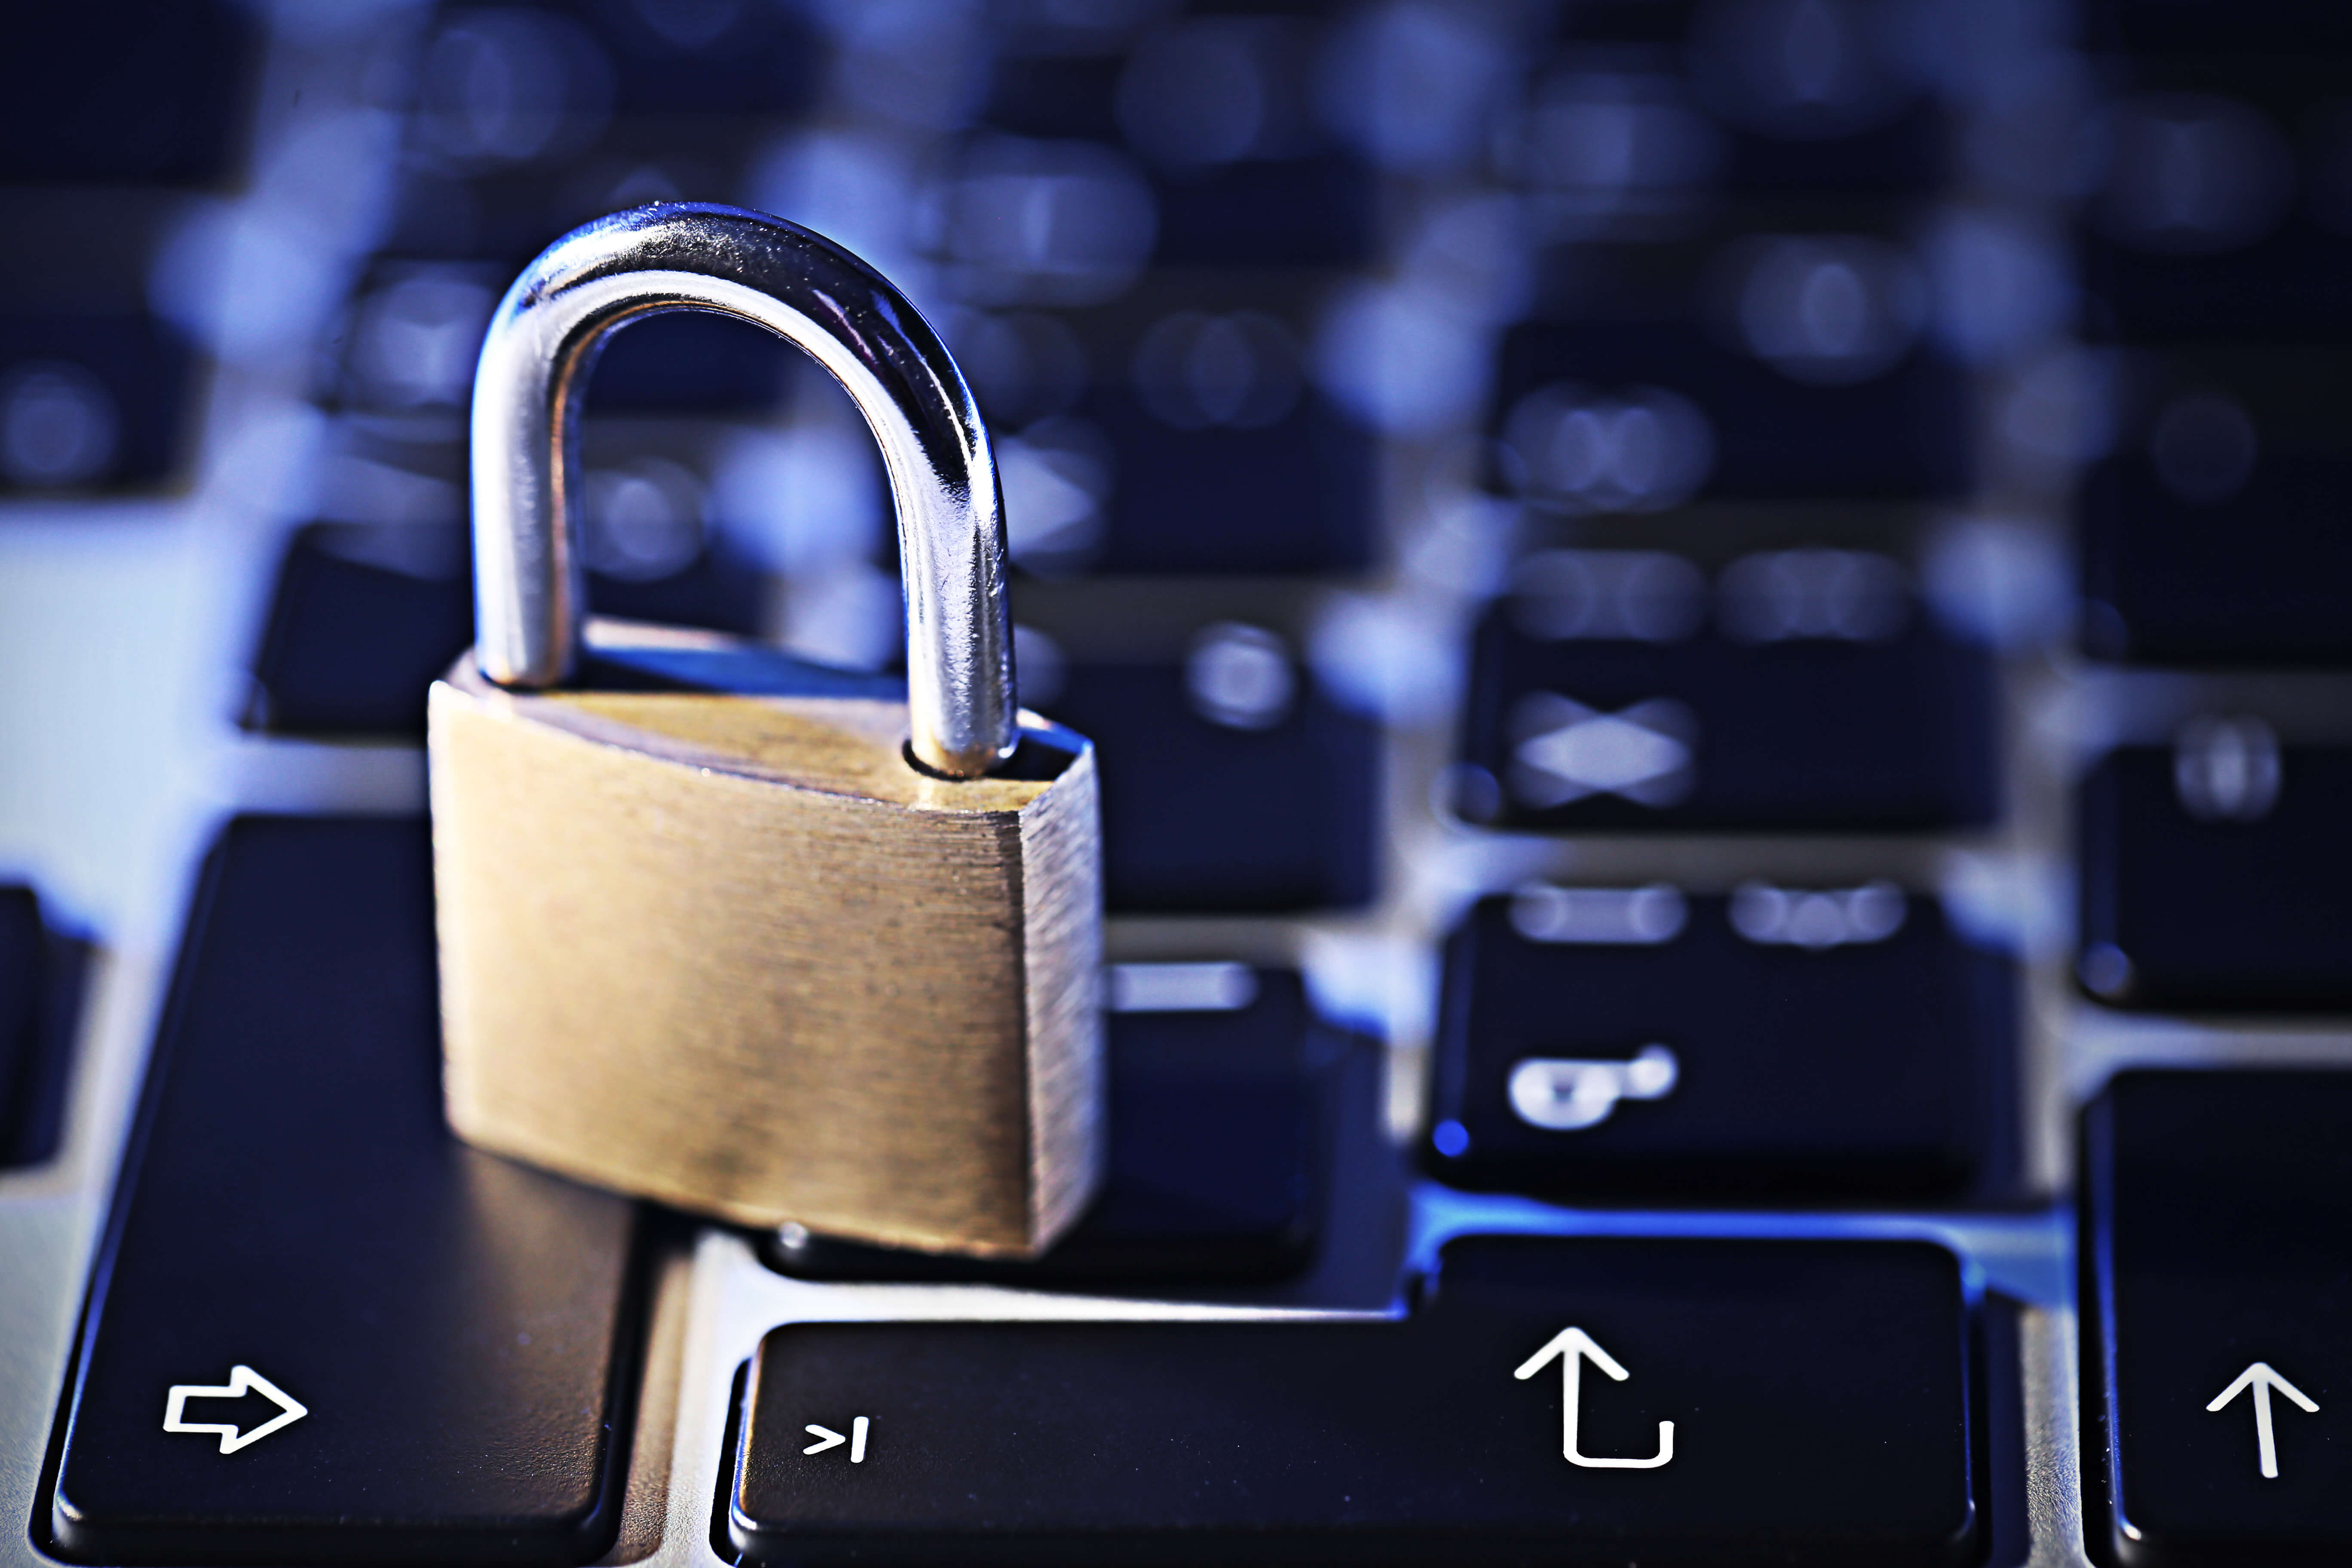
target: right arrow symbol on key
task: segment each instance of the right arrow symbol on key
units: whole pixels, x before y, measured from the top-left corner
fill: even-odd
[[[1583,1468],[1643,1469],[1665,1466],[1673,1457],[1674,1422],[1662,1420],[1658,1424],[1659,1451],[1650,1458],[1609,1458],[1582,1456],[1578,1449],[1580,1366],[1588,1358],[1613,1381],[1624,1382],[1630,1373],[1578,1326],[1563,1329],[1517,1369],[1514,1375],[1522,1382],[1533,1376],[1557,1356],[1563,1368],[1563,1455],[1570,1463]]]
[[[2207,1405],[2209,1412],[2220,1412],[2243,1390],[2252,1388],[2261,1472],[2265,1479],[2277,1479],[2278,1473],[2270,1394],[2273,1387],[2308,1413],[2316,1413],[2319,1406],[2263,1361],[2255,1361]]]

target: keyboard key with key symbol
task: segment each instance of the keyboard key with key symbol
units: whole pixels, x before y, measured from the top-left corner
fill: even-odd
[[[2342,1329],[2352,1310],[2352,1073],[2137,1070],[2116,1077],[2084,1115],[2082,1227],[2085,1494],[2092,1542],[2123,1568],[2220,1568],[2223,1565],[2340,1563],[2352,1553],[2352,1517],[2343,1505],[2352,1483],[2352,1352]]]
[[[1885,883],[1797,889],[1756,882],[1724,897],[1688,897],[1674,888],[1534,887],[1476,905],[1447,947],[1425,1164],[1441,1181],[1561,1196],[1760,1201],[1950,1199],[2000,1186],[2012,1163],[2016,977],[2006,960],[1961,942],[1937,903]]]
[[[605,1550],[616,1526],[635,1361],[635,1205],[458,1145],[442,1123],[427,833],[411,820],[241,818],[227,826],[204,877],[126,1177],[100,1257],[65,1411],[56,1482],[36,1527],[71,1561],[167,1564],[456,1559],[479,1563],[585,1563]]]
[[[1755,552],[1721,573],[1711,613],[1696,569],[1661,552],[1546,552],[1523,562],[1513,594],[1479,624],[1454,809],[1479,824],[1528,828],[1919,828],[1981,824],[1996,815],[1995,668],[1984,649],[1949,636],[1922,612],[1893,561],[1869,552],[1811,549]]]

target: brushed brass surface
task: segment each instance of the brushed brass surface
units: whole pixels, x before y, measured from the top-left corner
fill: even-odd
[[[1051,779],[941,780],[905,761],[906,705],[876,700],[627,691],[509,692],[485,681],[468,654],[430,691],[429,749],[448,1116],[468,1141],[584,1180],[744,1224],[782,1224],[887,1244],[982,1255],[1032,1256],[1059,1236],[1090,1197],[1100,1164],[1099,831],[1092,748],[1024,713],[1023,731],[1076,748]]]

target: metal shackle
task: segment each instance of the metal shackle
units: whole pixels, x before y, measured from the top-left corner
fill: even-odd
[[[1000,488],[988,437],[973,396],[938,335],[894,287],[854,255],[807,229],[765,214],[718,205],[659,203],[609,216],[559,238],[524,269],[497,308],[477,365],[470,422],[472,532],[477,587],[477,659],[486,678],[505,687],[554,687],[573,673],[584,606],[575,436],[588,374],[610,332],[639,318],[680,309],[718,312],[759,325],[808,352],[845,388],[880,443],[896,511],[906,606],[912,755],[925,767],[952,777],[979,777],[1008,757],[1017,741],[1015,682],[1005,589],[1006,556]]]

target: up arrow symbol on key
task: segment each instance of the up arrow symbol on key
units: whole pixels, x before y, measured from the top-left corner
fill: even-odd
[[[2266,1479],[2277,1479],[2278,1473],[2270,1394],[2273,1387],[2307,1413],[2316,1414],[2319,1406],[2266,1363],[2258,1360],[2251,1364],[2206,1406],[2210,1413],[2221,1411],[2242,1391],[2252,1388],[2261,1473]]]

